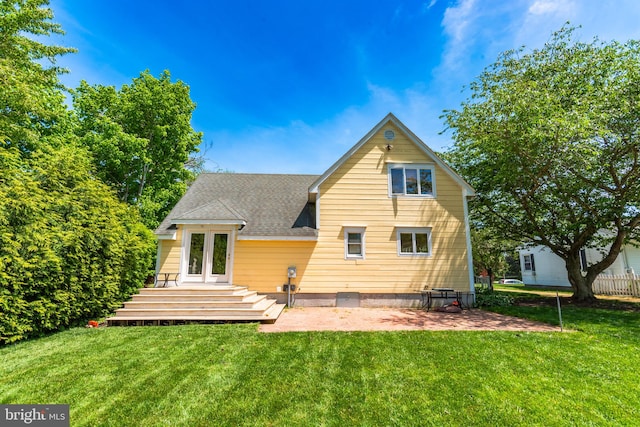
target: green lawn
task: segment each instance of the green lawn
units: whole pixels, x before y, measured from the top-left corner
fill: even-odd
[[[0,403],[70,403],[72,425],[151,426],[298,426],[471,425],[508,426],[638,425],[640,418],[640,311],[591,309],[568,306],[563,311],[565,326],[576,332],[562,333],[466,332],[331,332],[259,334],[255,325],[203,325],[164,327],[77,329],[0,349]],[[517,310],[521,315],[558,322],[554,306],[499,308],[503,311]]]
[[[546,296],[555,296],[557,291],[560,296],[571,296],[573,292],[570,288],[566,288],[558,287],[557,288],[540,286],[520,285],[512,284],[494,284],[494,289],[500,291],[514,292],[526,294],[534,294]]]

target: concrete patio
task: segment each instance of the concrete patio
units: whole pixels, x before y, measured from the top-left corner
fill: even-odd
[[[259,327],[261,332],[323,331],[376,331],[421,330],[512,331],[541,332],[559,332],[560,328],[556,326],[514,317],[506,316],[477,309],[464,310],[460,313],[450,313],[412,309],[374,308],[294,307],[283,311],[276,322],[272,324],[261,324]]]

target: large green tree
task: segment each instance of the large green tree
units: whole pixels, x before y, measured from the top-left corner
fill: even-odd
[[[510,269],[510,259],[517,256],[516,243],[504,238],[502,234],[497,234],[486,228],[471,227],[471,238],[473,258],[473,264],[476,274],[480,274],[484,271],[488,273],[491,272],[494,278],[506,276],[512,277],[514,273]]]
[[[140,286],[148,275],[154,253],[153,236],[141,222],[137,210],[117,200],[114,191],[96,177],[86,149],[76,144],[64,98],[63,88],[58,79],[61,70],[55,66],[55,57],[73,51],[67,48],[46,45],[46,36],[61,32],[60,27],[51,21],[53,14],[44,0],[0,1],[0,344],[37,335],[105,315],[116,307]]]
[[[0,5],[0,141],[3,145],[17,147],[24,153],[30,152],[40,144],[40,139],[53,135],[58,132],[67,115],[62,88],[58,76],[65,71],[56,65],[56,60],[59,56],[75,51],[75,49],[47,44],[41,42],[43,36],[63,33],[59,24],[52,22],[53,12],[47,6],[49,0],[19,0],[13,1],[1,0]],[[38,39],[33,36],[42,37]]]
[[[100,177],[115,189],[120,199],[139,208],[147,225],[152,229],[159,223],[183,194],[189,181],[193,179],[193,172],[190,167],[193,156],[197,151],[203,135],[194,131],[190,123],[195,106],[190,98],[188,86],[180,81],[172,82],[169,72],[165,71],[157,78],[145,71],[129,85],[125,85],[119,90],[112,86],[90,85],[84,81],[74,92],[73,102],[78,121],[77,132],[85,146],[93,153],[94,163]]]
[[[527,52],[523,49],[506,51],[470,85],[471,96],[460,109],[445,112],[446,123],[452,129],[455,142],[449,158],[476,190],[478,195],[471,208],[474,221],[509,238],[545,246],[564,260],[575,300],[595,299],[591,286],[596,276],[613,263],[623,246],[638,238],[640,221],[640,43],[636,41],[603,43],[597,40],[587,43],[573,41],[573,28],[564,27],[542,48]],[[587,247],[602,248],[602,259],[581,272],[580,249]]]

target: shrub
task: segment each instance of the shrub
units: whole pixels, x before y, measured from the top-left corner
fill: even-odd
[[[69,146],[46,152],[35,152],[29,161],[23,159],[18,152],[9,148],[0,148],[0,343],[7,343],[57,330],[103,316],[117,307],[142,285],[149,272],[154,254],[154,244],[151,232],[142,225],[135,209],[117,200],[109,188],[91,175],[85,151]]]
[[[504,307],[513,305],[514,301],[514,298],[508,295],[497,293],[487,288],[476,289],[476,307]]]

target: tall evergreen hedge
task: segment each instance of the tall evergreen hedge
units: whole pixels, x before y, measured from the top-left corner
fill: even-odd
[[[52,149],[42,149],[25,158],[16,148],[0,147],[0,344],[10,343],[102,317],[111,312],[140,287],[147,276],[154,256],[154,241],[151,232],[141,223],[137,210],[119,201],[108,187],[92,174],[88,155],[85,150],[73,145],[65,145]]]

